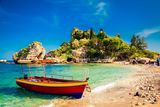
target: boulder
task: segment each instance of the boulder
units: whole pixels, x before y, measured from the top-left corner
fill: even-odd
[[[138,58],[137,61],[138,63],[143,64],[148,64],[151,59],[149,58]]]
[[[13,60],[17,63],[26,62],[27,64],[28,60],[30,63],[30,61],[43,60],[45,55],[45,49],[40,42],[32,42],[28,47],[20,50],[20,51],[15,53],[14,55],[13,53]]]

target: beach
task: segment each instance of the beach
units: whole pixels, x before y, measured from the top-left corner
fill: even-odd
[[[61,75],[73,76],[74,80],[83,80],[87,77],[89,77],[89,84],[93,91],[95,88],[100,86],[100,89],[102,90],[113,85],[111,84],[115,82],[113,81],[118,81],[124,78],[128,77],[128,76],[136,71],[138,67],[130,65],[109,64],[101,64],[91,63],[89,64],[48,64],[45,66],[47,77],[49,77],[51,73]],[[67,103],[67,99],[69,99],[69,97],[65,96],[51,95],[36,93],[29,91],[26,90],[20,87],[16,84],[16,78],[23,76],[22,72],[21,71],[21,65],[15,64],[8,64],[0,63],[0,74],[1,72],[0,78],[4,81],[0,82],[0,107],[10,107],[14,105],[16,107],[23,107],[21,106],[28,107],[38,107],[43,105],[47,106],[49,103],[49,107],[51,107],[56,104],[60,105],[59,104],[59,103],[54,102],[56,101],[65,100],[63,101]],[[41,76],[45,75],[42,67],[38,65],[34,65],[30,66],[31,75]],[[28,74],[28,66],[24,64],[24,72]],[[81,99],[86,98],[87,95],[93,95],[85,91],[84,97]],[[73,98],[70,102],[75,102]],[[62,78],[60,77],[55,77],[58,78]],[[71,78],[67,78],[65,79],[69,79]],[[103,88],[101,88],[102,85]],[[77,100],[75,100],[75,101],[79,101]]]
[[[83,98],[79,99],[58,99],[50,101],[50,104],[48,105],[42,105],[41,107],[45,106],[48,107],[69,107],[67,106],[74,107],[134,107],[138,106],[143,107],[160,107],[160,100],[159,102],[160,96],[160,67],[155,66],[151,65],[136,65],[139,69],[131,75],[129,77],[118,80],[113,83],[107,84],[103,86],[95,87],[97,88],[92,89],[92,92],[89,92],[85,91]]]
[[[0,78],[4,80],[0,84],[0,106],[6,107],[11,106],[22,107],[22,105],[26,105],[23,107],[69,107],[67,106],[76,107],[133,107],[137,106],[148,107],[159,107],[160,101],[159,103],[160,89],[160,67],[155,66],[151,65],[135,65],[113,64],[64,64],[46,65],[46,70],[47,74],[53,73],[56,74],[63,74],[68,75],[72,74],[74,78],[79,80],[83,79],[84,72],[89,72],[89,84],[92,89],[91,93],[85,90],[82,99],[75,99],[65,96],[48,95],[40,94],[28,91],[17,86],[15,82],[15,78],[21,76],[20,65],[14,64],[0,64],[1,68],[0,72],[1,72]],[[32,75],[44,75],[43,71],[41,71],[41,67],[33,65],[34,66],[30,66],[32,71]],[[27,66],[24,67],[27,68]]]

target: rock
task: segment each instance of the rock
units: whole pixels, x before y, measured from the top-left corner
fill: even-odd
[[[45,55],[45,50],[41,43],[39,42],[33,42],[26,48],[22,49],[18,52],[14,54],[13,55],[13,60],[17,63],[26,62],[32,60],[30,61],[43,60]]]
[[[151,59],[149,58],[138,58],[137,61],[138,63],[143,64],[148,64]]]
[[[146,96],[150,95],[146,92],[145,95]]]
[[[138,106],[141,106],[143,104],[139,102],[138,101]]]
[[[147,103],[149,101],[146,99],[143,101]]]
[[[134,95],[135,96],[141,96],[141,93],[137,91]]]
[[[154,91],[154,87],[152,86],[151,85],[148,89],[150,90],[148,91]]]
[[[151,100],[153,101],[150,101],[151,104],[155,104],[155,101]]]
[[[75,62],[87,62],[91,59],[87,58],[87,49],[84,47],[82,47],[76,50],[74,50],[72,51],[72,55],[73,57]]]
[[[155,99],[152,101],[157,102],[157,98],[153,98]]]
[[[132,93],[129,93],[129,95],[132,95]]]
[[[145,87],[144,86],[140,86],[139,89],[141,90],[145,90]]]
[[[134,106],[141,106],[143,104],[139,102],[138,102],[134,104],[136,105]]]
[[[157,101],[156,97],[155,97],[152,96],[148,98],[148,102],[152,104],[155,104]]]
[[[141,97],[143,98],[147,97],[145,95],[145,93],[142,93]]]
[[[143,102],[142,105],[145,105],[145,102]]]

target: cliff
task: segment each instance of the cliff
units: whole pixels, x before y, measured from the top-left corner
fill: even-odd
[[[24,48],[20,50],[20,51],[15,53],[14,55],[13,53],[13,60],[17,63],[22,63],[20,62],[25,63],[29,63],[30,61],[43,60],[45,55],[45,49],[40,42],[33,42],[26,48]]]

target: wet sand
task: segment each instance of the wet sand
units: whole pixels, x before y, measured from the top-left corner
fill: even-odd
[[[117,81],[113,84],[112,85],[110,84],[109,86],[102,89],[93,89],[91,93],[85,91],[83,98],[79,99],[59,99],[51,101],[53,104],[49,106],[58,107],[137,107],[135,106],[144,107],[160,107],[160,67],[153,66],[149,65],[135,65],[140,68],[139,69],[139,70],[129,77],[128,78]]]

